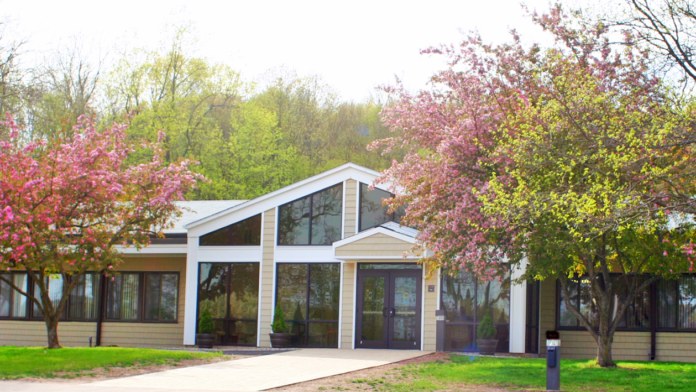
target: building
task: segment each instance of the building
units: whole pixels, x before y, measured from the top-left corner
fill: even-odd
[[[400,212],[389,214],[380,202],[390,194],[382,189],[367,189],[380,173],[349,163],[249,201],[197,201],[180,203],[189,209],[163,237],[142,250],[123,249],[125,261],[119,268],[121,275],[109,280],[94,274],[87,275],[70,295],[69,307],[58,329],[62,345],[83,346],[92,343],[123,346],[178,346],[195,344],[198,314],[202,306],[209,306],[215,319],[217,344],[270,347],[270,326],[276,304],[282,308],[288,322],[293,347],[417,349],[421,350],[476,351],[475,330],[484,313],[491,312],[498,331],[498,352],[545,354],[544,330],[560,329],[564,357],[591,358],[596,355],[593,340],[561,306],[557,285],[553,281],[511,284],[511,279],[481,283],[461,272],[457,277],[417,264],[420,255],[410,253],[417,231],[398,225]],[[648,360],[653,352],[657,360],[696,361],[696,280],[687,274],[678,282],[660,282],[635,301],[614,341],[614,359]],[[0,282],[0,345],[45,345],[46,333],[41,314],[5,284]],[[593,311],[580,281],[574,299],[587,313]],[[10,271],[15,284],[32,289],[27,275],[20,271]],[[49,282],[54,299],[62,293],[62,280],[53,278]],[[521,271],[512,271],[512,279]]]

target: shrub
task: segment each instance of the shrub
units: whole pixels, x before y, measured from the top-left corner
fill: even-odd
[[[282,333],[286,332],[287,328],[284,314],[280,306],[278,305],[275,310],[274,315],[273,323],[271,325],[272,331],[275,333]]]
[[[477,328],[477,339],[494,339],[497,334],[497,330],[493,323],[492,318],[490,314],[486,314]]]
[[[201,317],[199,323],[199,333],[204,334],[211,334],[215,331],[212,315],[210,311],[209,306],[205,306],[201,312]]]

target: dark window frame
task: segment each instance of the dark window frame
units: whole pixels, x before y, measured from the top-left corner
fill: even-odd
[[[199,262],[197,268],[196,293],[196,327],[195,325],[196,334],[198,334],[199,323],[200,319],[200,286],[201,268],[202,264],[220,264],[227,265],[227,272],[225,285],[226,287],[226,310],[227,316],[229,316],[230,300],[231,272],[230,274],[231,264],[259,264],[259,284],[262,284],[261,278],[262,268],[262,263],[257,261],[235,261],[233,262]],[[213,318],[213,321],[221,321],[224,323],[240,321],[245,322],[255,321],[257,324],[257,342],[259,338],[259,325],[260,321],[258,309],[261,309],[261,304],[258,302],[257,319],[245,318],[232,318],[228,317],[224,318]],[[252,344],[240,344],[225,344],[223,345],[236,346],[242,346],[257,347],[256,343]],[[257,303],[261,296],[261,288],[260,286],[257,296]]]
[[[179,310],[181,279],[181,275],[180,271],[119,271],[119,274],[137,274],[139,282],[137,304],[138,302],[138,318],[131,320],[126,320],[110,318],[107,317],[107,306],[105,306],[103,321],[110,323],[136,323],[159,324],[179,324]],[[145,274],[177,274],[176,313],[174,320],[146,320],[144,316],[145,308]],[[105,304],[108,303],[109,289],[113,281],[107,278],[105,294],[106,292]]]
[[[340,280],[341,273],[340,268],[341,262],[277,262],[275,266],[274,299],[274,304],[273,306],[274,312],[278,304],[279,299],[277,294],[278,288],[278,270],[280,265],[288,265],[292,264],[297,265],[307,265],[307,281],[306,286],[307,290],[306,299],[306,315],[304,320],[298,320],[286,318],[286,322],[293,322],[306,325],[305,332],[305,345],[299,345],[295,347],[308,348],[337,348],[341,338],[339,335],[336,347],[330,346],[317,346],[309,345],[309,323],[335,323],[338,331],[340,324],[341,316],[340,311],[336,320],[310,320],[311,274],[311,270],[310,265],[315,264],[332,264],[339,265],[339,291],[342,284]],[[339,308],[341,299],[339,293]]]
[[[261,245],[263,233],[262,234],[263,222],[263,214],[259,213],[226,226],[208,233],[204,234],[199,237],[199,247],[227,247],[231,246],[238,247],[257,247]],[[259,231],[259,244],[252,244],[230,245],[212,245],[202,244],[201,241],[205,236],[218,232],[225,229],[229,227],[257,217],[258,216],[261,221]]]
[[[357,225],[358,233],[368,230],[372,228],[378,227],[383,223],[371,226],[363,229],[361,228],[362,224],[362,205],[363,200],[362,196],[363,192],[362,187],[364,184],[367,188],[369,185],[364,183],[358,182],[358,198],[357,221]],[[394,212],[387,214],[391,216],[391,222],[399,223],[396,219],[396,211],[392,211]],[[381,189],[378,190],[388,193],[393,197],[396,196],[392,193]]]
[[[341,212],[341,220],[342,224],[341,231],[341,236],[340,241],[345,235],[344,231],[345,229],[345,219],[344,215],[345,211],[345,182],[340,182],[325,188],[283,204],[277,207],[277,216],[276,241],[276,246],[325,246],[329,247],[333,244],[312,244],[312,231],[313,209],[313,196],[317,194],[340,185],[342,187],[341,196],[341,201],[342,205]],[[309,216],[308,239],[308,244],[280,244],[280,231],[281,225],[279,224],[280,220],[281,210],[283,207],[305,198],[309,198]]]

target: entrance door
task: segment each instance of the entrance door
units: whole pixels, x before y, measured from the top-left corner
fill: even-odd
[[[421,331],[421,309],[422,293],[421,289],[422,279],[422,270],[386,269],[378,270],[358,270],[356,348],[420,349]]]

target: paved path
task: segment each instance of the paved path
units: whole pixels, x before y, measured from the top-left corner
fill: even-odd
[[[378,366],[426,355],[431,352],[415,351],[388,350],[304,349],[289,352],[177,369],[129,377],[83,384],[65,384],[0,382],[0,391],[32,392],[44,391],[59,392],[81,392],[85,391],[118,392],[205,391],[231,391],[244,392],[259,391]]]

